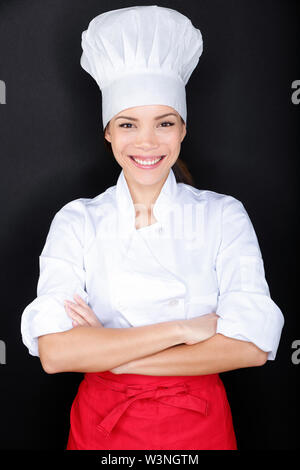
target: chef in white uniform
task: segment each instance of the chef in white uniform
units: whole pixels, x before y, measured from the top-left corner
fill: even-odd
[[[138,326],[168,320],[183,319],[216,311],[218,317],[217,332],[233,338],[252,342],[268,353],[268,359],[275,359],[284,321],[281,311],[271,298],[264,271],[263,261],[256,234],[243,204],[234,197],[177,183],[172,168],[153,209],[157,223],[136,230],[133,202],[122,170],[116,184],[94,198],[79,198],[66,204],[55,214],[43,249],[39,258],[40,272],[37,288],[37,296],[23,311],[21,325],[22,338],[31,355],[38,356],[38,336],[72,329],[72,322],[64,307],[64,299],[74,301],[73,294],[78,293],[91,307],[105,327],[119,327]],[[186,206],[186,212],[193,206],[198,213],[198,232],[180,222],[180,217],[171,217],[172,213],[179,213],[177,206]],[[176,230],[174,220],[182,226],[183,237],[176,238],[171,235]]]
[[[32,355],[38,356],[37,336],[71,329],[73,324],[64,307],[64,299],[74,300],[73,293],[77,293],[89,304],[105,327],[137,326],[164,320],[183,319],[215,311],[219,317],[217,331],[230,337],[252,342],[268,353],[268,359],[275,359],[284,319],[281,311],[271,298],[265,276],[262,256],[254,229],[243,204],[232,196],[177,183],[172,167],[152,210],[158,223],[139,230],[135,228],[135,211],[128,186],[122,169],[116,184],[94,198],[79,198],[64,205],[56,214],[51,224],[45,245],[40,256],[40,275],[37,288],[37,296],[24,310],[21,323],[22,339]],[[138,105],[158,103],[173,107],[187,122],[185,91],[184,86],[196,65],[202,52],[202,37],[199,30],[191,29],[185,39],[190,53],[178,54],[175,46],[178,33],[173,26],[172,32],[174,36],[163,34],[163,15],[161,22],[157,21],[157,41],[152,42],[152,49],[147,49],[147,29],[123,43],[124,51],[119,41],[124,35],[124,23],[117,37],[118,24],[113,29],[113,17],[102,15],[103,29],[99,28],[100,16],[95,18],[83,34],[83,50],[81,64],[97,81],[102,88],[102,115],[104,128],[111,118],[122,110]],[[127,31],[134,31],[133,16],[127,19]],[[136,72],[138,66],[146,69],[143,78]],[[155,81],[150,71],[158,74]],[[163,57],[167,48],[169,56]],[[136,44],[138,50],[134,56]]]
[[[140,228],[135,227],[136,213],[128,181],[122,168],[115,185],[93,198],[78,198],[69,202],[59,209],[53,219],[39,259],[40,269],[36,298],[24,309],[21,320],[22,339],[32,356],[39,356],[38,336],[70,330],[74,326],[63,302],[67,299],[73,301],[75,292],[90,306],[105,328],[127,328],[173,320],[182,320],[214,312],[219,316],[216,332],[231,338],[254,343],[259,348],[268,353],[268,360],[275,360],[284,321],[283,313],[271,298],[264,270],[264,265],[256,233],[243,203],[235,197],[177,182],[171,167],[153,207],[154,223]],[[182,14],[154,5],[149,7],[130,7],[105,13],[93,19],[82,36],[82,67],[95,78],[102,92],[102,113],[103,127],[121,111],[140,106],[159,104],[172,107],[187,124],[185,86],[201,55],[203,45],[201,33]]]

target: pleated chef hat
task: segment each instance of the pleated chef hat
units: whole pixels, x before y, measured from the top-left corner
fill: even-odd
[[[187,114],[185,86],[198,62],[203,50],[203,42],[200,30],[195,28],[187,17],[173,9],[152,5],[150,6],[136,6],[113,10],[100,14],[91,20],[87,29],[82,34],[82,53],[80,61],[82,68],[90,74],[96,81],[102,93],[102,110],[103,130],[111,118],[123,110],[137,106],[154,104],[172,106],[187,123]]]

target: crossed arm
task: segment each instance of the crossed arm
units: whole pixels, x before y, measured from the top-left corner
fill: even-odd
[[[95,372],[107,370],[117,374],[128,373],[151,375],[200,375],[217,373],[247,367],[263,365],[267,359],[267,353],[258,348],[255,344],[230,338],[218,333],[195,344],[185,344],[186,338],[183,323],[172,321],[138,327],[126,328],[104,328],[92,310],[78,295],[72,306],[66,307],[67,312],[72,319],[74,328],[65,332],[44,335],[39,337],[39,350],[41,363],[46,373],[70,372]]]
[[[187,376],[219,373],[240,368],[264,365],[267,359],[267,353],[261,350],[252,343],[238,340],[227,337],[221,334],[216,334],[204,341],[192,345],[182,344],[174,346],[149,356],[134,360],[116,367],[111,371],[117,374],[129,373],[148,375],[178,375]]]

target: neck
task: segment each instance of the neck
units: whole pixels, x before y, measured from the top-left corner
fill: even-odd
[[[133,180],[124,173],[133,202],[136,211],[136,215],[145,214],[152,215],[152,211],[153,207],[168,176],[167,175],[161,180],[154,184],[149,185],[141,184],[134,180]]]

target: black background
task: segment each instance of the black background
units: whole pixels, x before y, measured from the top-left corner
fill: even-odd
[[[292,81],[300,80],[299,45],[300,2],[271,0],[208,0],[159,2],[159,6],[173,8],[186,15],[203,34],[204,52],[187,85],[187,133],[179,156],[187,162],[197,187],[231,195],[242,201],[253,223],[260,245],[271,296],[284,313],[285,323],[276,359],[261,366],[221,373],[231,407],[239,449],[299,449],[298,424],[300,407],[297,379],[300,373],[300,366],[292,363],[292,342],[300,337],[300,323],[297,301],[298,288],[297,261],[298,244],[296,226],[299,210],[297,179],[299,151],[299,126],[300,106],[292,103]],[[38,261],[53,215],[67,202],[80,197],[93,197],[115,184],[121,169],[103,145],[100,91],[96,83],[80,66],[81,34],[93,17],[106,11],[136,5],[150,5],[156,2],[132,2],[85,0],[47,0],[0,1],[0,79],[6,83],[6,103],[0,107],[1,196],[1,296],[0,339],[6,342],[6,364],[0,365],[0,449],[65,449],[69,427],[69,414],[82,374],[70,373],[48,375],[42,369],[39,358],[30,356],[21,339],[20,323],[22,311],[35,297],[39,270]]]

